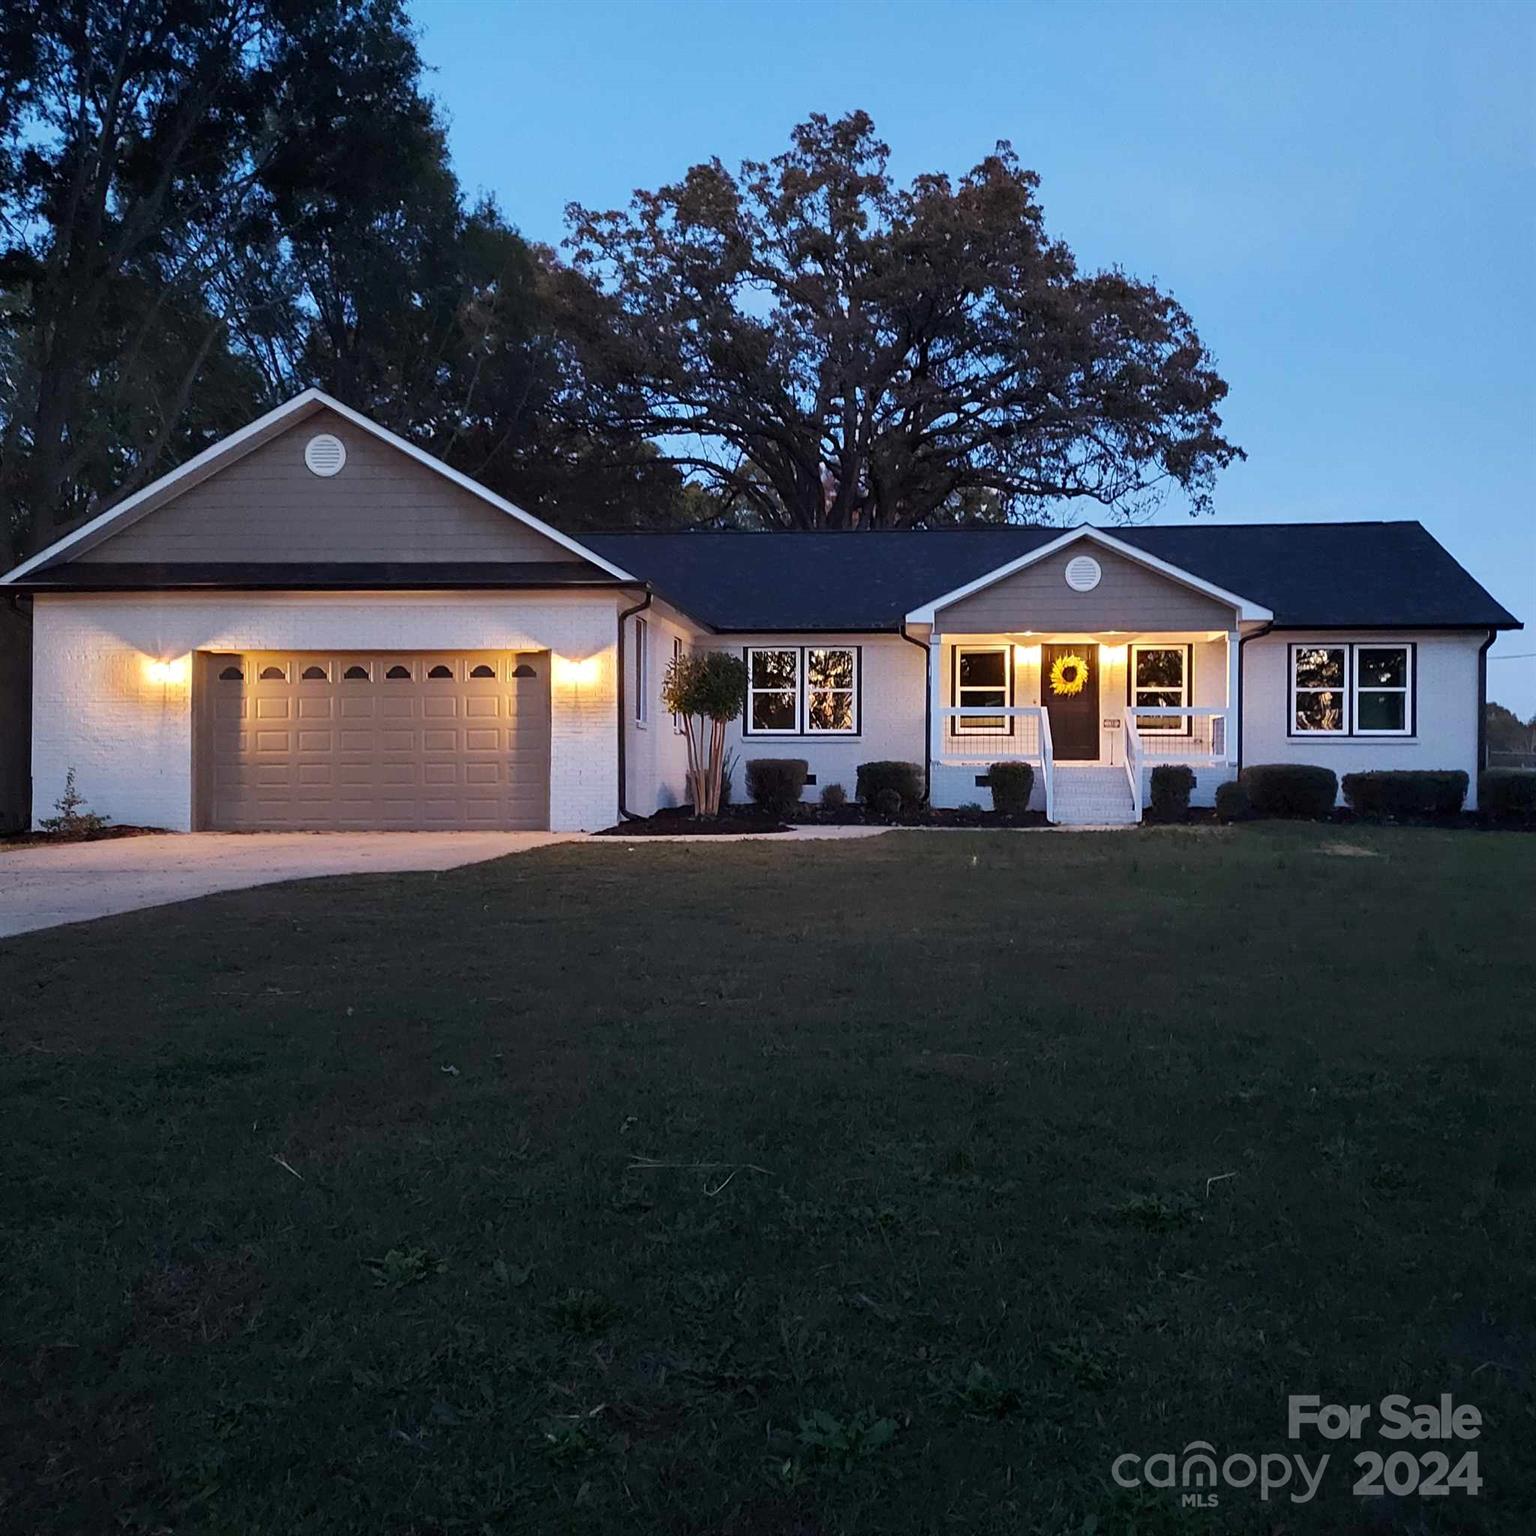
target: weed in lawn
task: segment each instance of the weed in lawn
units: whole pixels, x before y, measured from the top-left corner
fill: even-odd
[[[1116,1377],[1115,1353],[1103,1347],[1095,1348],[1079,1337],[1070,1337],[1047,1345],[1044,1352],[1048,1360],[1083,1390],[1098,1393],[1105,1392]]]
[[[1191,1213],[1186,1205],[1155,1195],[1131,1197],[1114,1207],[1111,1214],[1120,1223],[1148,1232],[1168,1232],[1184,1225],[1191,1219]]]
[[[1006,1385],[991,1371],[979,1363],[973,1363],[957,1391],[958,1400],[965,1412],[976,1418],[993,1420],[1007,1418],[1022,1407],[1022,1395],[1016,1387]]]
[[[849,1471],[862,1460],[884,1449],[895,1439],[899,1426],[893,1418],[877,1416],[873,1409],[864,1409],[843,1420],[825,1410],[816,1410],[799,1420],[798,1444],[814,1463],[842,1471]]]
[[[382,1288],[397,1290],[422,1283],[447,1269],[446,1260],[435,1257],[423,1247],[391,1248],[380,1258],[366,1259],[363,1264],[373,1273],[375,1284]]]
[[[572,1288],[548,1304],[548,1314],[557,1327],[567,1333],[579,1336],[597,1336],[609,1330],[621,1315],[619,1307],[607,1297],[595,1291]]]

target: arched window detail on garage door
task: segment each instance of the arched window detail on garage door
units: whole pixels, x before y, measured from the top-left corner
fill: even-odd
[[[223,668],[219,674],[219,681],[244,681],[244,671],[239,665],[230,665]]]
[[[515,667],[511,675],[514,678],[532,678],[537,676],[533,667],[525,663],[522,663]]]
[[[287,667],[279,664],[269,664],[261,668],[259,675],[259,680],[266,681],[287,681]]]
[[[385,675],[387,680],[409,680],[412,674],[409,666],[402,664],[397,664],[389,667]]]
[[[485,664],[479,664],[472,668],[469,675],[473,679],[494,678],[496,674],[492,666]]]
[[[369,680],[370,676],[369,668],[363,664],[352,664],[347,667],[343,674],[343,680]]]
[[[451,667],[443,664],[438,664],[431,667],[427,673],[428,679],[452,679],[454,674]]]
[[[328,671],[323,665],[313,664],[304,668],[301,674],[301,680],[328,680]]]

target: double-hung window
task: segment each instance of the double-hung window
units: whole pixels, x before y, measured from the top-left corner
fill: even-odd
[[[1354,646],[1353,717],[1355,733],[1363,735],[1408,735],[1413,728],[1411,702],[1413,647],[1405,645],[1384,646],[1363,644]]]
[[[634,640],[634,683],[635,687],[634,718],[637,724],[644,725],[648,720],[648,656],[649,626],[645,619],[638,617],[635,621]]]
[[[1292,645],[1291,650],[1291,712],[1293,733],[1341,735],[1348,733],[1347,703],[1348,647],[1343,645]]]
[[[1412,644],[1300,644],[1290,646],[1290,674],[1291,734],[1324,735],[1408,736],[1414,729],[1412,700],[1414,653]]]
[[[1128,681],[1130,706],[1136,709],[1163,707],[1184,709],[1190,707],[1191,648],[1187,645],[1151,645],[1133,644],[1130,648],[1130,663]],[[1136,716],[1136,730],[1142,735],[1189,735],[1192,728],[1191,716]]]
[[[994,708],[1011,709],[1013,700],[1012,646],[957,647],[954,652],[954,704],[959,709]],[[950,718],[954,735],[1012,733],[1014,719],[1010,716],[975,716],[957,715]]]
[[[859,727],[859,653],[856,647],[751,647],[747,649],[748,689],[745,729],[746,735],[857,735]]]

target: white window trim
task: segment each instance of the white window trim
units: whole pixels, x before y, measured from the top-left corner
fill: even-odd
[[[1350,721],[1355,735],[1365,737],[1409,738],[1415,734],[1416,724],[1414,717],[1414,675],[1416,648],[1411,642],[1368,642],[1355,642],[1351,647],[1350,664]],[[1404,683],[1402,687],[1361,687],[1357,653],[1361,650],[1378,650],[1401,651],[1404,656]],[[1400,694],[1403,698],[1403,727],[1382,729],[1364,727],[1359,724],[1359,698],[1364,693]]]
[[[1322,640],[1292,642],[1288,649],[1288,735],[1313,739],[1331,739],[1350,736],[1351,648],[1347,642]],[[1339,688],[1311,687],[1298,689],[1296,679],[1298,653],[1304,650],[1340,650],[1343,654],[1343,676]],[[1336,691],[1341,695],[1343,722],[1338,729],[1328,730],[1305,727],[1298,723],[1297,704],[1300,695]]]
[[[747,682],[746,707],[743,717],[743,735],[758,737],[790,737],[799,734],[798,726],[802,717],[801,691],[803,682],[803,659],[800,647],[766,645],[745,647]],[[753,725],[753,709],[755,697],[761,695],[777,696],[790,692],[795,696],[795,726],[786,728],[760,729]],[[778,655],[787,654],[794,657],[795,670],[793,684],[771,687],[755,687],[753,681],[753,661],[758,654]]]
[[[997,691],[992,685],[960,684],[960,671],[962,658],[969,655],[1001,653],[1004,657],[1004,681],[1005,701],[1001,709],[1013,708],[1015,699],[1015,684],[1014,647],[1010,642],[1005,644],[954,645],[951,663],[951,683],[954,708],[961,709],[969,707],[965,702],[965,695],[970,692]],[[986,718],[968,720],[958,715],[950,717],[951,734],[958,736],[973,735],[998,736],[997,726],[987,724]],[[1004,734],[1013,735],[1014,718],[1005,714],[1000,717],[1004,724]]]
[[[1140,692],[1168,692],[1168,688],[1138,687],[1136,682],[1137,670],[1136,663],[1138,654],[1147,651],[1178,651],[1182,657],[1180,700],[1174,708],[1184,709],[1191,708],[1193,655],[1193,646],[1186,642],[1170,642],[1160,643],[1133,643],[1129,646],[1127,686],[1131,709],[1156,706],[1142,706],[1137,699]],[[1156,727],[1145,724],[1139,717],[1133,717],[1138,735],[1171,737],[1191,735],[1193,722],[1190,717],[1182,717],[1174,727]]]
[[[672,662],[675,664],[681,660],[684,654],[684,648],[682,636],[674,636],[672,640]],[[685,735],[685,727],[682,715],[674,712],[671,716],[673,734]]]
[[[825,643],[809,646],[761,645],[744,647],[744,659],[748,670],[746,700],[742,721],[742,737],[785,739],[808,736],[820,739],[856,739],[862,732],[862,655],[860,646],[840,643]],[[852,724],[848,729],[813,726],[810,720],[810,687],[808,681],[808,655],[810,651],[844,651],[852,657]],[[778,695],[791,692],[795,695],[795,726],[782,729],[759,729],[752,725],[754,698],[759,695]],[[753,658],[759,654],[790,654],[796,660],[793,686],[755,687],[752,680]]]
[[[649,722],[648,692],[649,674],[648,654],[649,626],[643,616],[634,619],[635,626],[634,637],[634,721],[637,727],[646,728]]]

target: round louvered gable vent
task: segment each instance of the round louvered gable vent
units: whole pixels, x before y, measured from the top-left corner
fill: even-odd
[[[1092,556],[1080,555],[1070,560],[1065,569],[1065,582],[1075,592],[1087,592],[1092,590],[1100,583],[1102,572],[1099,564]]]
[[[304,462],[311,472],[322,477],[331,477],[340,472],[346,462],[346,451],[343,442],[333,434],[321,433],[309,438],[304,451]]]

